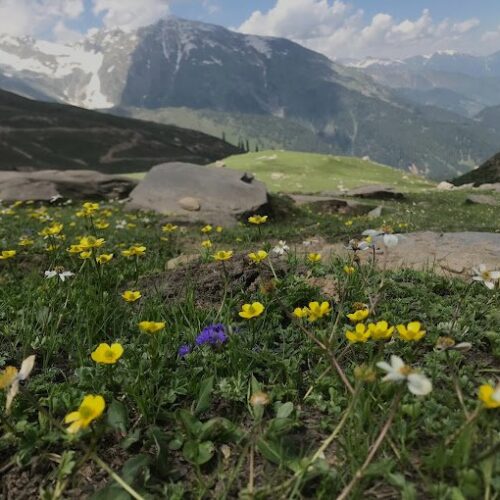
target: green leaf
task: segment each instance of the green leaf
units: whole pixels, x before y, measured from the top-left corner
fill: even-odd
[[[193,437],[197,436],[200,432],[202,427],[202,423],[192,415],[189,411],[182,409],[177,411],[177,416],[183,426],[185,430],[189,435]]]
[[[128,435],[121,441],[120,446],[125,450],[126,450],[134,444],[138,442],[140,439],[141,435],[141,431],[137,428],[136,430]]]
[[[150,457],[143,454],[139,454],[129,459],[124,465],[121,472],[121,476],[125,482],[131,484],[138,479],[140,475],[148,471],[149,466],[150,462]]]
[[[198,438],[202,441],[209,440],[223,439],[221,440],[228,439],[237,440],[242,436],[242,432],[229,420],[222,417],[215,417],[202,424],[201,430]]]
[[[185,443],[183,449],[183,456],[190,462],[197,465],[202,465],[208,462],[212,457],[214,453],[215,448],[212,442],[206,441],[201,443],[192,440]]]
[[[126,408],[124,404],[114,399],[111,403],[108,410],[107,415],[107,422],[109,426],[115,430],[125,433],[127,429],[128,425],[128,413]]]
[[[278,409],[276,415],[277,418],[282,419],[289,417],[292,413],[294,409],[294,406],[292,402],[286,402],[288,403],[281,404]]]
[[[263,438],[260,438],[257,443],[257,447],[258,449],[266,459],[275,464],[280,465],[283,463],[283,459],[281,446],[276,442],[271,440],[267,440]]]
[[[196,406],[194,412],[196,415],[205,411],[210,407],[211,400],[211,396],[213,391],[214,385],[214,376],[212,376],[202,381],[200,385],[200,389]]]
[[[125,490],[115,483],[107,486],[93,495],[92,494],[91,500],[128,500],[133,499]]]

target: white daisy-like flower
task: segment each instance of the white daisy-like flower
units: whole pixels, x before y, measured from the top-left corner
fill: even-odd
[[[361,240],[351,239],[348,244],[345,248],[347,249],[355,252],[360,251],[365,251],[370,249],[373,248],[373,244],[370,242],[365,240]]]
[[[63,198],[60,194],[56,194],[51,197],[49,201],[50,203],[54,203],[59,200]]]
[[[494,289],[496,283],[500,278],[500,271],[496,270],[489,270],[485,264],[480,264],[477,268],[473,268],[474,276],[471,278],[475,281],[483,282],[485,286],[489,289]]]
[[[280,240],[276,246],[272,249],[272,252],[277,255],[281,256],[288,252],[289,251],[289,247],[286,243],[286,241]]]
[[[75,275],[73,274],[75,273],[68,271],[64,271],[48,270],[44,272],[46,279],[50,279],[56,277],[54,276],[59,276],[59,279],[63,282],[67,279]]]
[[[127,226],[127,221],[125,220],[120,220],[116,222],[115,227],[117,229],[125,229]]]
[[[394,381],[392,382],[406,381],[409,391],[413,394],[419,396],[424,396],[428,394],[432,391],[432,382],[424,375],[415,371],[411,366],[405,364],[401,358],[395,355],[391,355],[390,364],[384,361],[376,363],[378,367],[388,373],[382,380],[385,381]]]

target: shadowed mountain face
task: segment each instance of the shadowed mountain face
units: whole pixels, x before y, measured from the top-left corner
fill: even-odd
[[[0,91],[0,115],[2,119],[0,127],[0,170],[33,169],[93,169],[108,173],[141,171],[147,170],[156,164],[169,161],[180,161],[204,164],[241,152],[240,150],[219,139],[194,131],[175,127],[108,115],[71,106],[33,101],[5,91]]]
[[[92,108],[108,108],[113,112],[144,116],[151,120],[175,124],[179,113],[170,113],[165,109],[184,108],[195,113],[212,112],[209,125],[205,122],[192,126],[207,132],[218,131],[236,114],[243,133],[242,140],[250,138],[258,145],[260,136],[273,122],[282,134],[282,140],[273,132],[273,146],[303,148],[304,141],[298,140],[299,130],[310,136],[307,141],[310,149],[347,155],[368,156],[374,160],[406,170],[418,171],[434,178],[449,178],[466,171],[490,156],[497,150],[500,133],[492,129],[483,130],[480,123],[453,113],[444,113],[431,106],[412,103],[396,92],[381,86],[358,70],[337,65],[325,57],[287,40],[245,35],[212,25],[172,18],[129,34],[118,30],[98,32],[78,45],[59,46],[29,39],[0,38],[0,71],[10,75],[10,89],[15,90],[14,78],[26,84],[18,90],[29,96],[29,87],[53,99]]]
[[[472,183],[476,186],[483,184],[487,184],[500,183],[500,153],[498,153],[478,168],[463,175],[451,181],[457,186]]]

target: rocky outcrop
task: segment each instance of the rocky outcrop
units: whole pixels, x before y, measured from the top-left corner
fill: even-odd
[[[266,185],[256,180],[250,175],[233,170],[209,166],[202,166],[184,163],[169,163],[155,166],[132,192],[127,207],[131,209],[149,210],[171,216],[176,220],[184,222],[204,222],[227,225],[234,225],[240,217],[263,210],[268,200]]]
[[[58,198],[80,200],[125,199],[136,185],[136,181],[123,177],[103,174],[95,171],[87,170],[41,170],[43,171],[29,172],[0,171],[0,200],[10,202],[19,200],[50,201]]]

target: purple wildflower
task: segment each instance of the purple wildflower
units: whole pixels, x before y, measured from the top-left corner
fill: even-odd
[[[225,330],[224,324],[213,324],[203,329],[201,333],[197,337],[195,341],[196,346],[200,346],[205,344],[216,345],[224,344],[227,340],[227,336]]]
[[[188,355],[191,351],[191,346],[187,344],[180,346],[180,348],[178,350],[178,356],[182,358],[183,358]]]

